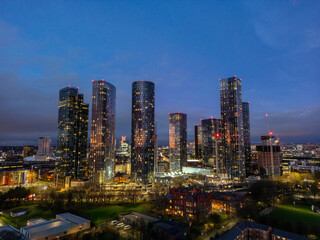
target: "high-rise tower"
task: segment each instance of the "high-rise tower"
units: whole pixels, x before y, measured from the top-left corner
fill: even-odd
[[[202,126],[198,124],[195,127],[195,158],[200,160],[201,158],[202,160]]]
[[[242,102],[243,121],[244,137],[244,143],[245,159],[246,175],[247,177],[251,174],[252,170],[251,149],[250,127],[250,123],[249,106],[249,102]]]
[[[202,155],[203,165],[206,167],[213,167],[215,170],[216,174],[220,174],[220,169],[222,164],[221,162],[222,158],[221,155],[222,153],[220,148],[221,146],[221,140],[220,119],[215,119],[211,117],[210,119],[202,119],[201,121],[202,137]]]
[[[51,138],[48,136],[44,136],[46,137],[39,137],[38,144],[38,148],[37,155],[40,156],[48,156],[50,154],[51,148]]]
[[[223,158],[223,167],[225,172],[230,179],[239,179],[246,176],[245,168],[244,139],[243,125],[242,106],[241,80],[235,76],[228,78],[220,80],[220,93],[221,115],[222,130]]]
[[[83,94],[78,94],[78,88],[69,87],[64,88],[59,91],[59,103],[58,126],[57,149],[57,162],[56,171],[60,178],[68,176],[74,179],[79,179],[88,177],[88,162],[86,156],[87,152],[88,130],[88,111],[89,105],[84,103],[83,102]]]
[[[170,113],[169,116],[169,138],[170,158],[170,171],[181,171],[183,166],[187,166],[187,115],[179,112],[180,113]]]
[[[91,129],[90,150],[91,176],[96,183],[103,183],[112,180],[114,168],[115,148],[115,123],[116,89],[113,85],[104,80],[93,80],[92,97],[92,110]]]
[[[154,89],[154,83],[147,81],[135,81],[132,86],[132,115],[131,138],[131,180],[140,183],[146,183],[152,180],[153,175],[154,171],[154,141],[155,109],[154,104],[155,100]]]

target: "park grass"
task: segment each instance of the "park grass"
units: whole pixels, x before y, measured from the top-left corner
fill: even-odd
[[[274,223],[275,227],[286,230],[291,230],[294,232],[298,233],[298,225],[302,223],[306,226],[305,233],[313,233],[314,229],[318,227],[319,229],[320,218],[320,214],[312,213],[310,206],[302,205],[295,205],[297,206],[289,205],[280,205],[276,207],[271,213],[264,217],[268,224]],[[288,225],[293,226],[288,229]]]
[[[28,220],[36,219],[39,218],[43,218],[47,220],[51,220],[51,219],[55,218],[55,214],[48,208],[44,208],[36,205],[29,205],[27,206],[22,206],[14,208],[9,209],[11,210],[6,210],[3,215],[0,218],[3,222],[19,229],[20,228],[24,226],[26,226]],[[27,210],[27,214],[17,217],[14,218],[10,216],[10,211],[14,210],[18,210],[16,209],[25,209]]]
[[[85,210],[85,213],[88,217],[94,224],[98,225],[103,222],[115,219],[120,215],[128,213],[134,211],[136,211],[148,213],[149,207],[148,203],[140,203],[135,205],[131,204],[119,205],[113,205],[102,207]]]

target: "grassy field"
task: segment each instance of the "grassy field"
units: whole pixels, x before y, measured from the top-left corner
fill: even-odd
[[[3,216],[0,217],[0,220],[6,224],[9,224],[19,229],[20,227],[25,226],[28,220],[39,218],[43,218],[47,220],[49,220],[55,218],[55,214],[49,209],[44,208],[36,206],[37,205],[28,205],[30,206],[25,206],[21,207],[13,208],[4,212]],[[25,209],[29,212],[26,215],[17,217],[14,218],[10,216],[10,211],[14,210],[17,209]]]
[[[99,224],[105,221],[111,220],[116,218],[120,215],[131,212],[132,211],[137,211],[144,212],[148,211],[149,207],[148,203],[139,203],[141,204],[131,205],[132,204],[124,205],[117,205],[102,207],[86,210],[85,211],[86,214],[91,221],[98,225]]]
[[[295,232],[301,234],[307,234],[314,233],[315,229],[319,228],[320,218],[320,214],[318,214],[311,212],[310,206],[300,205],[292,206],[294,205],[281,205],[274,208],[273,212],[268,215],[264,217],[266,222],[271,225],[274,224],[275,227],[286,230]]]

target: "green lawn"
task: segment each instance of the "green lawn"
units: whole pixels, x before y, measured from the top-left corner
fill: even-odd
[[[43,218],[47,220],[51,220],[51,219],[55,218],[55,215],[50,209],[46,208],[39,207],[36,205],[30,205],[28,206],[23,206],[15,208],[10,209],[5,211],[3,216],[0,217],[0,220],[7,224],[9,224],[19,229],[20,227],[25,226],[26,226],[27,221],[30,220],[38,218]],[[27,209],[28,211],[27,215],[16,217],[14,218],[10,216],[10,211],[16,209]]]
[[[105,221],[111,220],[116,218],[120,215],[131,212],[132,211],[146,212],[149,208],[148,203],[139,203],[141,204],[131,205],[132,204],[124,205],[117,205],[102,207],[86,210],[85,211],[86,214],[91,221],[98,225],[99,224]]]
[[[286,230],[290,230],[294,232],[302,234],[303,233],[313,233],[315,228],[319,228],[320,218],[320,214],[312,213],[310,206],[302,205],[295,205],[297,206],[289,205],[281,205],[276,207],[269,215],[265,216],[265,220],[270,224],[274,224],[278,228]],[[305,229],[300,229],[302,228],[301,224],[305,225]]]

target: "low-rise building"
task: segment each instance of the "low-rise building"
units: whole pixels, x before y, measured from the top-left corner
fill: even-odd
[[[225,213],[229,215],[235,215],[238,209],[242,208],[245,205],[246,201],[246,197],[247,191],[243,190],[238,190],[240,191],[215,191],[211,193],[211,200],[212,210],[218,211],[222,213]]]
[[[143,228],[147,228],[151,226],[154,233],[159,238],[157,239],[176,240],[185,239],[187,235],[189,232],[189,227],[178,223],[174,221],[170,221],[149,215],[143,213],[137,212],[131,212],[131,213],[120,216],[120,221],[126,224],[128,224],[134,227]]]
[[[55,239],[77,233],[81,231],[90,229],[90,221],[81,217],[68,213],[64,213],[62,214],[56,215],[56,219],[48,221],[41,219],[29,220],[26,226],[21,228],[20,231],[24,236],[31,240],[35,239],[40,240],[46,240]]]
[[[202,216],[207,216],[211,211],[211,195],[208,193],[202,191],[194,186],[189,186],[191,187],[186,187],[170,188],[165,200],[166,202],[166,214],[169,215],[178,216],[186,218],[187,220],[192,219],[196,219]]]
[[[261,240],[259,239],[268,240],[310,240],[310,239],[303,236],[276,229],[273,229],[269,226],[249,221],[243,221],[236,225],[223,235],[217,239],[220,240],[245,240],[249,239],[254,240]]]
[[[15,228],[10,225],[5,225],[0,227],[0,239],[17,240],[26,240],[28,239]]]

